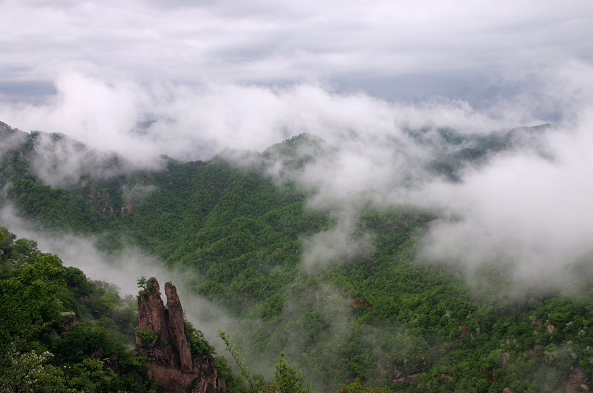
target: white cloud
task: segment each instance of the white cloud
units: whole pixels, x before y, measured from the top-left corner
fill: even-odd
[[[199,279],[194,271],[190,276],[179,269],[167,269],[161,261],[149,255],[134,247],[127,246],[120,252],[107,255],[96,248],[95,243],[96,239],[92,237],[84,237],[67,233],[46,233],[17,215],[9,204],[0,208],[0,222],[20,238],[28,238],[36,241],[41,252],[54,254],[60,258],[65,266],[71,266],[81,269],[89,279],[104,281],[116,285],[122,296],[138,294],[137,280],[141,277],[156,277],[163,289],[165,282],[170,281],[176,286],[187,318],[199,329],[203,331],[210,343],[215,346],[222,353],[222,344],[218,338],[217,329],[228,329],[237,324],[225,310],[189,289],[188,277]],[[160,291],[164,297],[164,290]]]
[[[590,180],[593,174],[592,134],[593,118],[589,115],[574,127],[560,128],[549,134],[546,143],[553,158],[542,157],[531,152],[521,152],[501,157],[482,170],[468,174],[461,185],[434,184],[422,191],[423,197],[428,199],[427,204],[440,204],[458,216],[454,220],[435,222],[424,241],[424,257],[432,260],[461,263],[473,270],[488,263],[505,262],[513,267],[513,276],[518,282],[537,284],[543,281],[564,284],[571,279],[570,267],[576,263],[588,261],[593,250],[593,186]]]
[[[4,55],[0,60],[0,80],[53,80],[57,74],[72,66],[105,78],[124,75],[154,82],[158,80],[192,82],[215,81],[261,83],[329,79],[346,87],[350,82],[365,89],[365,79],[371,78],[386,81],[406,75],[420,80],[428,75],[447,79],[452,73],[490,75],[504,69],[530,70],[571,56],[590,63],[593,5],[589,0],[574,0],[562,2],[540,0],[468,2],[462,0],[401,2],[383,0],[368,2],[349,0],[335,1],[302,1],[293,4],[259,0],[238,3],[227,1],[171,2],[121,1],[28,1],[4,0],[0,17],[0,49]]]
[[[313,271],[320,267],[324,268],[331,264],[340,265],[349,262],[358,257],[368,257],[374,250],[372,242],[372,236],[367,233],[356,234],[357,215],[353,212],[348,210],[349,206],[344,206],[344,208],[337,208],[338,212],[336,220],[336,224],[333,228],[320,232],[309,238],[303,239],[303,251],[302,260],[304,268]]]
[[[57,84],[58,94],[44,105],[0,104],[0,117],[9,124],[26,130],[32,128],[50,132],[62,132],[93,147],[118,152],[136,165],[157,165],[159,153],[185,159],[207,159],[224,148],[260,151],[290,136],[306,132],[324,139],[330,151],[298,171],[283,170],[278,162],[270,174],[297,182],[309,191],[308,207],[329,210],[336,218],[337,227],[306,240],[305,261],[344,260],[367,252],[370,240],[357,235],[354,230],[359,209],[370,204],[377,207],[392,206],[401,202],[440,207],[461,220],[435,224],[427,239],[426,256],[434,260],[454,260],[475,267],[493,260],[492,255],[515,260],[517,276],[525,279],[530,271],[542,270],[551,276],[586,253],[592,230],[583,219],[593,208],[589,203],[592,190],[588,186],[593,160],[590,154],[591,109],[593,105],[592,67],[578,62],[567,62],[565,66],[529,76],[531,89],[485,110],[476,110],[463,101],[433,100],[416,105],[379,100],[363,93],[343,95],[319,84],[296,84],[283,87],[231,84],[204,84],[192,87],[167,83],[149,84],[127,81],[116,83],[74,73],[64,73]],[[531,136],[522,142],[536,146],[529,149],[515,148],[478,170],[466,172],[460,184],[441,183],[424,169],[434,158],[445,153],[435,128],[446,127],[473,134],[508,130],[518,125],[532,125],[544,122],[533,115],[542,107],[551,108],[559,120],[554,132]],[[409,129],[427,129],[423,144],[408,133]]]
[[[137,163],[146,165],[161,153],[183,158],[208,158],[225,148],[261,150],[273,143],[302,132],[316,134],[334,145],[338,144],[355,152],[361,144],[370,143],[385,150],[386,139],[401,139],[401,128],[441,124],[468,130],[483,130],[503,124],[512,125],[516,117],[501,120],[472,110],[467,104],[455,102],[434,102],[418,106],[395,104],[373,98],[365,94],[339,94],[315,84],[297,84],[279,88],[262,87],[257,85],[207,84],[193,87],[164,84],[145,85],[126,81],[110,83],[78,73],[64,73],[56,82],[57,94],[45,104],[0,103],[0,117],[9,124],[24,130],[42,130],[46,132],[60,132],[100,150],[114,151]],[[138,124],[148,121],[144,128]]]

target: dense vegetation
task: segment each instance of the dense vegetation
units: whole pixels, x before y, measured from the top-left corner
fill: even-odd
[[[114,286],[103,282],[89,280],[80,269],[64,266],[58,257],[40,252],[33,240],[18,239],[4,228],[0,228],[0,360],[0,390],[4,392],[131,391],[146,392],[151,390],[142,358],[133,355],[134,328],[137,321],[136,301],[131,297],[122,299]]]
[[[584,384],[593,374],[593,287],[587,261],[570,291],[560,292],[533,290],[513,298],[509,278],[500,266],[488,266],[477,272],[472,287],[455,268],[426,264],[416,258],[417,242],[435,214],[406,206],[396,206],[388,210],[363,209],[358,225],[361,233],[372,233],[375,252],[343,264],[329,262],[313,272],[301,269],[302,239],[335,226],[330,214],[306,209],[306,195],[293,184],[276,184],[258,168],[238,169],[218,157],[208,162],[179,162],[166,158],[163,171],[130,171],[102,179],[86,175],[64,188],[49,187],[29,168],[35,136],[31,133],[23,144],[3,155],[0,165],[0,179],[17,211],[48,229],[97,235],[97,245],[106,252],[116,252],[127,244],[134,244],[161,258],[169,268],[185,267],[196,274],[189,279],[192,289],[230,312],[237,322],[231,333],[256,374],[269,367],[281,352],[301,369],[315,390],[352,392],[375,391],[486,391],[499,392],[508,386],[515,391],[562,391],[569,380]],[[471,161],[478,164],[510,143],[511,135],[501,139],[478,138],[472,149],[449,153],[433,163],[435,171],[456,182],[458,170]],[[305,137],[290,139],[262,155],[282,154],[290,159],[296,145],[311,142]],[[21,354],[34,349],[37,341],[42,349],[57,350],[49,340],[23,336]],[[443,140],[452,146],[461,143],[451,130],[443,130]],[[34,304],[28,311],[28,318],[43,318]],[[67,356],[52,352],[57,358],[79,363],[83,359]],[[291,163],[297,167],[311,158],[301,158]]]

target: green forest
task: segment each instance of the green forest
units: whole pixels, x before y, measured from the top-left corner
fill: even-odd
[[[143,359],[135,356],[128,346],[134,339],[134,329],[137,322],[136,302],[133,297],[121,298],[114,286],[107,283],[88,279],[81,270],[71,267],[65,267],[57,256],[40,252],[35,242],[27,239],[18,239],[4,228],[0,228],[0,308],[2,317],[0,321],[0,390],[7,392],[79,392],[127,391],[148,392],[151,388],[150,381],[146,378]]]
[[[219,356],[216,360],[227,376],[231,392],[254,391],[248,380],[259,381],[255,389],[264,391],[361,392],[496,392],[530,392],[583,391],[591,388],[593,370],[593,280],[589,260],[571,268],[577,272],[569,290],[528,288],[519,296],[513,293],[513,284],[503,264],[483,266],[468,280],[465,271],[452,265],[433,265],[418,257],[419,242],[438,212],[407,205],[378,209],[370,205],[361,208],[354,236],[371,236],[374,251],[343,263],[329,260],[313,269],[302,268],[303,240],[334,227],[337,219],[330,212],[308,208],[307,199],[311,192],[290,181],[279,183],[265,173],[266,158],[281,155],[296,171],[315,157],[295,154],[298,145],[313,144],[321,155],[324,150],[316,139],[302,135],[272,146],[261,155],[261,165],[239,167],[218,156],[209,161],[182,162],[163,156],[163,170],[121,170],[106,178],[83,173],[76,181],[62,187],[50,186],[31,169],[38,133],[23,133],[22,142],[0,155],[1,202],[46,232],[91,235],[100,251],[111,256],[132,245],[158,258],[168,269],[188,271],[185,285],[229,314],[236,322],[227,332],[241,355],[240,368]],[[131,348],[137,316],[134,297],[122,298],[113,285],[88,279],[81,270],[63,265],[58,256],[41,252],[33,240],[18,239],[7,228],[0,231],[0,343],[0,391],[158,391],[146,377],[142,358],[134,356]],[[477,165],[508,146],[511,135],[474,137],[473,146],[435,160],[430,170],[454,183],[463,165]],[[459,146],[461,137],[451,130],[442,130],[443,143]],[[30,378],[30,390],[20,390],[14,383],[20,378]],[[2,138],[21,131],[7,130]],[[244,368],[251,377],[242,378]],[[52,135],[57,142],[64,136]]]

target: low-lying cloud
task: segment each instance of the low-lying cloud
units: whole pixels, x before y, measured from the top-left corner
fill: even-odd
[[[455,219],[438,221],[433,226],[424,240],[424,256],[430,259],[461,263],[474,268],[484,263],[505,261],[513,264],[515,277],[522,282],[538,283],[542,279],[549,281],[565,281],[569,279],[567,268],[577,262],[589,259],[593,246],[593,185],[590,180],[592,175],[593,161],[591,129],[593,119],[582,119],[586,121],[572,129],[563,129],[547,135],[547,144],[552,154],[550,158],[526,152],[521,152],[495,159],[487,168],[467,174],[462,184],[431,184],[423,193],[429,197],[430,203],[440,204],[459,217]]]
[[[56,187],[65,187],[78,183],[82,175],[91,175],[95,178],[106,178],[126,173],[134,169],[133,165],[124,158],[113,153],[105,153],[94,150],[77,141],[58,134],[49,135],[45,133],[40,133],[35,136],[34,145],[35,153],[30,162],[32,170],[49,185]]]
[[[233,318],[220,307],[212,303],[207,299],[196,294],[189,289],[188,275],[178,269],[167,269],[161,261],[130,245],[125,245],[121,252],[105,254],[96,247],[96,239],[92,237],[84,237],[68,233],[46,233],[33,224],[18,216],[11,205],[5,205],[0,210],[0,225],[4,226],[20,238],[28,238],[36,241],[41,252],[52,253],[59,257],[65,266],[71,266],[81,269],[90,279],[104,281],[116,285],[121,295],[134,295],[138,293],[137,280],[141,277],[156,277],[162,287],[166,281],[172,282],[177,288],[180,296],[186,317],[198,328],[203,332],[211,343],[219,349],[219,353],[223,353],[222,342],[218,339],[217,330],[221,329],[226,330],[235,325]],[[197,279],[194,271],[190,277]]]
[[[306,269],[314,269],[320,266],[326,266],[329,264],[342,264],[348,262],[357,257],[365,257],[371,255],[374,250],[371,233],[357,233],[357,217],[356,213],[348,210],[337,209],[338,213],[334,227],[308,238],[303,239],[303,251],[302,260],[303,264]]]
[[[304,263],[309,266],[332,260],[346,260],[372,252],[372,240],[356,232],[356,224],[360,210],[368,206],[383,208],[405,203],[436,209],[441,218],[433,223],[424,239],[421,256],[427,260],[459,263],[472,269],[500,260],[513,263],[516,280],[536,283],[541,279],[549,280],[588,254],[593,238],[593,203],[591,182],[593,163],[591,130],[593,118],[590,114],[593,107],[592,68],[577,62],[569,62],[559,70],[550,69],[536,78],[532,76],[533,88],[484,110],[476,110],[462,101],[435,100],[417,104],[384,101],[365,94],[341,94],[319,84],[297,84],[283,87],[225,84],[192,87],[176,85],[149,85],[133,82],[109,83],[79,74],[64,74],[57,83],[58,94],[44,105],[0,104],[0,115],[7,123],[20,128],[63,133],[102,151],[116,151],[136,166],[157,167],[160,153],[183,159],[208,159],[224,149],[262,151],[272,144],[301,133],[312,134],[325,142],[321,154],[296,169],[281,161],[268,160],[270,174],[280,182],[292,180],[307,190],[309,208],[329,211],[335,219],[336,227],[304,240]],[[467,141],[456,144],[445,144],[439,130],[452,129],[462,135],[502,135],[514,127],[542,124],[550,119],[538,117],[543,113],[551,114],[555,124],[550,130],[529,132],[477,166],[460,168],[458,181],[453,182],[426,169],[437,158],[472,146]],[[302,156],[311,155],[311,146],[304,146]]]
[[[300,133],[311,133],[325,139],[328,144],[356,152],[362,146],[372,145],[374,149],[387,149],[394,143],[401,143],[402,127],[417,128],[444,124],[465,131],[490,130],[504,125],[510,127],[526,121],[524,114],[505,110],[504,117],[476,112],[464,102],[430,102],[417,106],[393,103],[376,99],[365,94],[340,94],[317,84],[297,84],[285,87],[271,88],[253,85],[209,84],[198,87],[171,85],[147,85],[133,82],[109,83],[76,73],[66,73],[56,80],[57,94],[42,105],[31,105],[0,102],[0,116],[6,123],[24,130],[40,130],[53,133],[63,133],[96,149],[119,153],[132,162],[144,166],[152,165],[161,153],[182,159],[208,159],[225,148],[237,149],[262,150],[271,144]]]

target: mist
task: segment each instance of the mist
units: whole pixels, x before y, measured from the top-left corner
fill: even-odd
[[[591,119],[584,119],[583,123],[574,128],[560,130],[547,136],[546,142],[552,157],[543,157],[532,152],[521,152],[495,159],[487,168],[466,174],[463,184],[434,183],[427,187],[425,194],[430,204],[441,204],[451,213],[459,216],[453,219],[444,219],[434,223],[424,240],[423,256],[430,260],[445,261],[463,264],[471,269],[484,263],[501,262],[511,262],[513,266],[512,275],[521,283],[537,284],[543,282],[564,284],[571,280],[568,267],[578,262],[587,261],[590,265],[593,235],[592,215],[593,209],[593,186],[590,181],[593,162],[591,131]]]
[[[135,163],[150,166],[162,153],[180,159],[208,159],[225,148],[261,151],[272,144],[300,133],[309,133],[320,136],[331,145],[348,146],[352,149],[361,142],[372,143],[374,149],[390,138],[399,136],[403,127],[439,126],[443,124],[468,131],[474,131],[534,122],[532,116],[514,111],[494,109],[492,113],[474,111],[467,103],[456,101],[430,101],[417,106],[380,100],[364,93],[341,94],[322,84],[296,84],[282,87],[230,84],[204,84],[198,87],[170,84],[143,84],[130,81],[105,81],[78,73],[63,73],[55,81],[57,93],[40,106],[23,103],[0,102],[0,117],[9,125],[25,130],[39,130],[50,133],[62,133],[95,149],[118,153]]]
[[[330,379],[335,371],[332,367],[339,362],[344,362],[337,353],[331,353],[325,370],[315,370],[310,367],[307,356],[322,356],[327,345],[342,346],[347,343],[349,327],[355,318],[347,298],[335,288],[324,283],[303,283],[303,277],[297,278],[285,289],[286,302],[277,320],[272,327],[266,319],[251,317],[237,318],[220,306],[193,292],[190,287],[201,279],[194,271],[186,272],[179,268],[166,268],[163,262],[130,245],[125,245],[121,251],[106,253],[96,248],[97,238],[92,236],[84,237],[69,233],[48,233],[33,223],[18,216],[11,205],[5,205],[0,210],[0,223],[20,238],[27,238],[35,240],[41,252],[54,254],[61,259],[64,265],[81,269],[89,279],[104,281],[116,286],[121,296],[136,295],[139,291],[137,280],[141,277],[156,277],[162,288],[165,282],[170,281],[176,286],[186,319],[202,332],[217,354],[228,358],[229,365],[239,374],[237,367],[217,332],[220,329],[230,334],[232,339],[246,356],[250,369],[269,380],[274,379],[274,366],[280,353],[285,353],[292,363],[307,371],[313,383],[320,388],[336,383]],[[323,333],[316,332],[315,344],[303,353],[303,346],[311,340],[306,334],[307,315],[301,315],[303,308],[323,319]],[[265,348],[253,348],[254,337],[262,334],[269,335]]]
[[[186,318],[202,331],[212,345],[216,347],[220,354],[224,354],[224,346],[217,334],[218,329],[226,330],[235,325],[236,321],[224,309],[191,291],[189,276],[193,280],[199,280],[194,271],[190,276],[180,269],[167,269],[163,262],[145,253],[132,245],[125,245],[121,251],[106,253],[96,248],[97,239],[91,236],[85,237],[69,233],[48,233],[32,223],[18,216],[11,205],[5,205],[0,210],[0,223],[20,238],[28,238],[36,241],[41,252],[53,254],[60,258],[65,266],[75,267],[83,271],[90,279],[103,281],[116,285],[121,296],[136,295],[139,291],[137,280],[142,277],[156,277],[162,288],[165,282],[172,282],[177,288]]]
[[[372,234],[358,233],[357,224],[361,211],[369,207],[383,209],[409,204],[434,210],[440,218],[432,224],[422,240],[419,257],[429,263],[453,263],[471,272],[488,263],[509,262],[517,284],[565,285],[570,279],[566,273],[571,265],[587,258],[593,238],[592,162],[593,92],[591,66],[572,60],[558,68],[552,67],[535,76],[531,75],[532,88],[479,111],[464,101],[437,99],[416,103],[386,101],[363,93],[339,93],[327,85],[302,83],[279,87],[238,84],[204,84],[194,87],[171,84],[145,84],[131,80],[119,82],[105,81],[78,73],[65,73],[56,80],[57,94],[42,105],[0,102],[0,117],[13,127],[62,133],[103,154],[116,153],[137,168],[159,168],[162,153],[183,160],[209,159],[221,151],[261,151],[291,136],[307,133],[324,141],[315,158],[297,169],[274,156],[266,162],[267,173],[280,184],[291,180],[307,191],[307,208],[330,212],[336,225],[329,230],[303,240],[303,267],[307,268],[345,262],[373,253]],[[453,182],[426,169],[437,158],[466,147],[445,145],[439,137],[438,129],[454,129],[462,135],[501,134],[519,126],[531,126],[555,120],[552,129],[531,134],[480,165],[461,168],[459,181]],[[90,161],[75,149],[53,152],[40,149],[44,157],[65,156],[68,173],[81,174]],[[44,164],[33,167],[50,184],[59,184],[56,180]],[[242,154],[225,154],[236,165],[253,165],[253,160],[241,161]],[[302,146],[298,154],[310,157],[312,146]],[[422,130],[421,139],[411,131]]]

